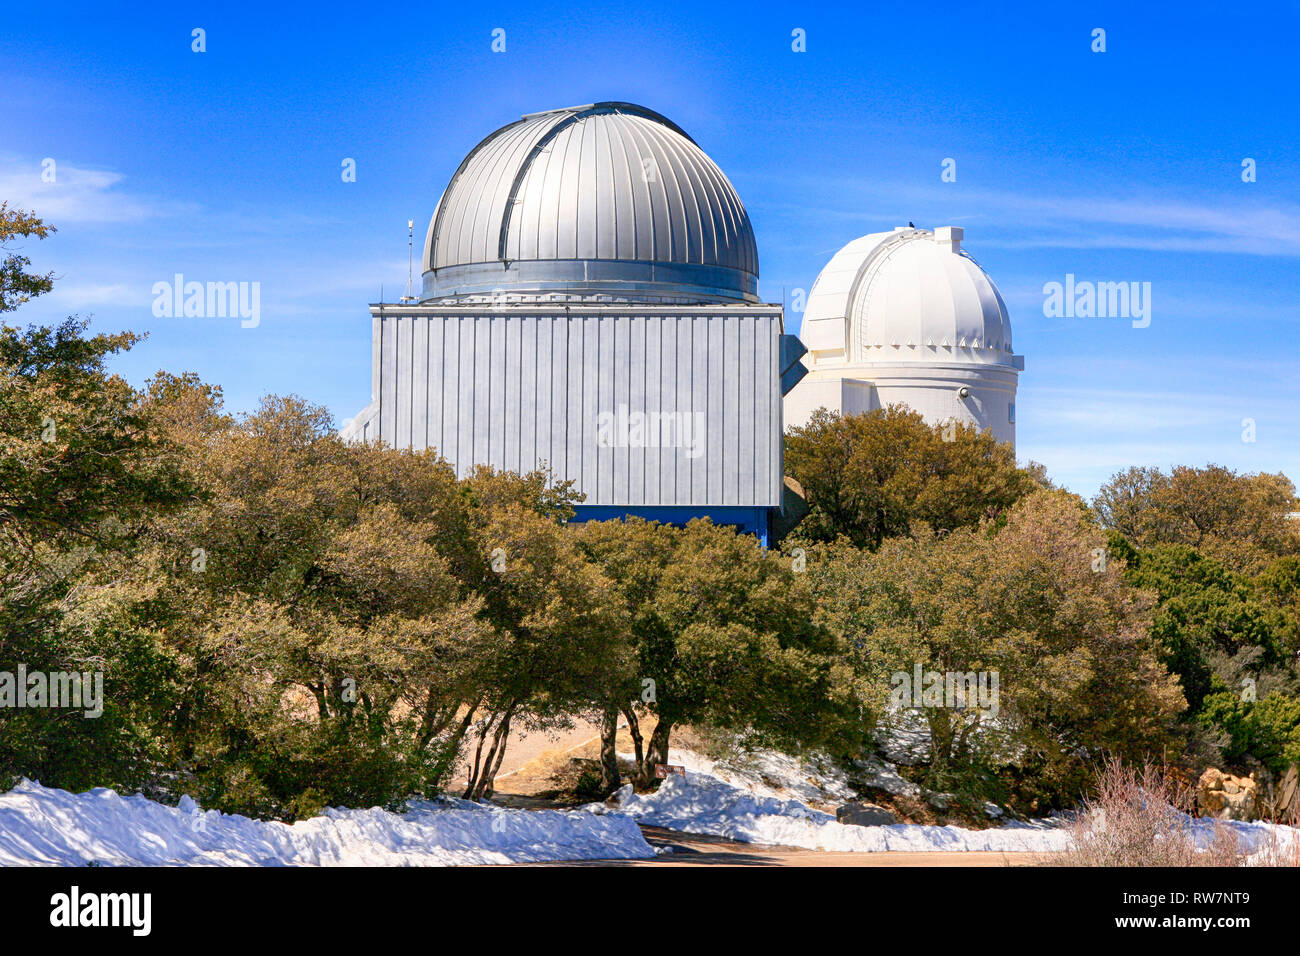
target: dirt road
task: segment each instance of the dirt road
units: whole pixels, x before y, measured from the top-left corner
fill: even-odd
[[[897,851],[870,853],[828,852],[740,843],[719,837],[682,833],[661,828],[641,826],[645,837],[652,846],[669,849],[652,860],[602,860],[520,864],[524,866],[649,866],[653,867],[680,866],[941,867],[991,867],[1040,865],[1048,860],[1048,855],[1024,853],[974,852],[911,852]]]

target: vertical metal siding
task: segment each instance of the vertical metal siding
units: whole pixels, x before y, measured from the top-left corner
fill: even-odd
[[[646,351],[646,331],[648,323],[635,321],[629,317],[621,320],[627,330],[628,344],[626,387],[622,396],[631,409],[647,409],[645,387],[647,374]],[[630,504],[640,504],[645,502],[645,447],[631,447],[627,453],[627,482],[623,500]]]
[[[568,369],[568,374],[579,383],[580,403],[577,407],[581,411],[575,424],[571,410],[569,419],[571,432],[578,440],[576,451],[580,465],[570,476],[578,479],[578,487],[585,491],[593,502],[601,500],[599,485],[599,463],[602,458],[608,460],[608,455],[595,448],[596,417],[603,397],[599,393],[600,387],[609,381],[609,375],[590,375],[587,370],[602,369],[612,372],[608,365],[601,362],[599,347],[605,324],[599,316],[585,315],[577,321],[582,330],[581,356],[580,363]]]
[[[709,354],[708,334],[711,322],[708,317],[696,315],[689,321],[691,330],[689,409],[687,419],[678,424],[679,435],[686,428],[694,430],[697,413],[704,413],[706,435],[702,438],[691,433],[688,442],[680,441],[674,451],[686,465],[690,478],[686,500],[694,502],[710,500],[708,489],[709,470],[715,470],[723,475],[723,483],[726,484],[725,461],[719,461],[715,453],[715,442],[705,440],[711,434],[726,440],[727,432],[725,412],[717,430],[710,428],[708,398],[710,386],[716,389],[721,383],[709,378],[707,361]],[[701,447],[702,453],[693,457],[695,447]],[[726,317],[720,321],[725,325]]]
[[[663,355],[667,321],[644,323],[646,337],[645,388],[645,407],[649,409],[661,408],[664,391],[663,384]],[[662,487],[662,471],[660,450],[651,444],[644,451],[643,479],[644,483],[642,499],[637,503],[646,504],[656,497]]]
[[[779,310],[720,307],[668,314],[619,313],[613,305],[607,313],[555,314],[519,311],[385,314],[374,321],[378,437],[397,447],[434,448],[464,476],[477,462],[520,472],[548,466],[557,480],[573,480],[590,505],[778,506],[781,498],[781,412],[778,367]],[[646,445],[624,442],[629,414],[675,413],[676,446],[659,447],[652,418],[646,421]],[[597,446],[598,414],[614,416],[615,447]],[[682,415],[702,451],[692,459]],[[694,434],[694,413],[703,413],[704,434]]]
[[[516,443],[510,465],[511,470],[524,471],[537,461],[536,446],[537,422],[537,336],[539,323],[520,320],[515,323],[516,334],[513,340],[518,370],[518,383],[514,391],[513,403],[509,405],[518,416],[519,424]]]
[[[677,342],[676,355],[675,399],[668,408],[676,410],[679,416],[688,415],[693,411],[693,387],[695,383],[693,317],[683,315],[674,321]],[[664,457],[672,469],[673,478],[671,492],[673,501],[691,501],[691,461],[676,447],[661,448]]]
[[[458,464],[458,472],[463,475],[475,458],[474,438],[475,420],[474,392],[476,347],[475,338],[475,319],[471,316],[462,316],[455,320],[458,336],[456,391],[456,417],[449,422],[455,429],[456,437],[455,458],[448,459]],[[394,396],[398,402],[402,396]]]

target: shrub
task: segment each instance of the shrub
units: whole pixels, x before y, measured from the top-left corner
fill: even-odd
[[[1177,784],[1152,764],[1144,764],[1140,770],[1116,761],[1107,761],[1096,773],[1094,795],[1085,801],[1082,811],[1068,826],[1074,845],[1059,861],[1067,865],[1145,867],[1237,866],[1245,857],[1234,832],[1219,821],[1197,824],[1190,815],[1194,799],[1191,788]],[[1208,827],[1209,839],[1198,842],[1195,831]]]

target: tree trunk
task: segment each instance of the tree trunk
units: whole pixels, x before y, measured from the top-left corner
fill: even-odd
[[[929,708],[927,712],[931,741],[931,759],[930,774],[935,786],[946,788],[948,777],[948,768],[951,762],[954,732],[951,715],[944,708]]]
[[[463,799],[475,799],[474,794],[479,782],[480,772],[483,767],[482,760],[483,748],[489,735],[500,718],[500,714],[490,713],[487,719],[478,732],[478,741],[475,751],[474,760],[469,775],[466,788],[462,795]]]
[[[468,708],[464,717],[450,738],[441,744],[441,753],[435,766],[434,780],[440,783],[445,775],[449,775],[460,748],[460,744],[466,733],[481,702],[481,698]]]
[[[953,750],[954,757],[963,762],[968,761],[970,754],[970,738],[980,725],[980,718],[978,714],[970,720],[964,722],[956,739]]]
[[[629,732],[634,744],[634,764],[635,768],[634,779],[638,783],[643,775],[644,751],[644,742],[639,726],[639,720],[633,708],[627,707],[623,711],[628,723]]]
[[[435,691],[432,685],[428,691],[418,738],[420,749],[424,749],[432,739],[444,730],[451,722],[458,708],[455,704],[439,709],[436,703]]]
[[[668,763],[669,744],[672,722],[661,715],[650,738],[642,769],[642,780],[644,786],[649,786],[655,778],[655,765]]]
[[[508,744],[509,727],[516,705],[513,701],[505,711],[494,735],[493,744],[484,765],[484,770],[475,790],[474,799],[479,800],[492,793],[495,779],[503,760]]]
[[[602,716],[600,757],[601,763],[601,788],[603,793],[607,795],[617,790],[621,783],[616,751],[616,738],[618,723],[618,709],[607,707]]]

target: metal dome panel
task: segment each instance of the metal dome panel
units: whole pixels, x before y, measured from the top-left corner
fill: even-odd
[[[430,223],[424,251],[425,299],[499,292],[520,293],[576,292],[662,296],[679,299],[756,299],[758,264],[753,228],[736,191],[718,167],[679,127],[657,113],[629,103],[603,103],[527,116],[491,134],[469,154],[453,176]]]

